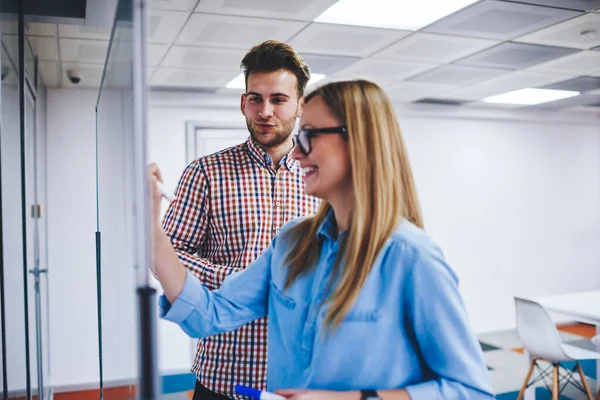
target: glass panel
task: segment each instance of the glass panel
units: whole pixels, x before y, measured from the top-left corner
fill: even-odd
[[[34,368],[27,362],[26,340],[32,341],[27,334],[25,315],[25,285],[28,273],[24,270],[23,253],[23,244],[21,166],[21,143],[18,70],[19,72],[17,15],[2,14],[2,18],[1,91],[1,107],[0,146],[2,206],[2,237],[4,308],[5,331],[3,336],[6,341],[6,371],[3,371],[6,379],[3,385],[10,395],[31,395],[30,378]]]
[[[99,96],[97,108],[97,223],[100,234],[100,294],[101,317],[99,323],[101,327],[101,364],[104,386],[113,386],[116,381],[134,398],[138,377],[137,346],[136,273],[133,234],[134,197],[132,179],[134,165],[133,142],[133,91],[132,74],[133,52],[132,43],[131,0],[119,2],[116,20],[106,65],[104,79]],[[119,331],[107,327],[119,327]]]
[[[25,46],[25,68],[26,74],[30,81],[30,87],[35,89],[35,64],[34,53],[30,44],[29,40],[26,35]]]

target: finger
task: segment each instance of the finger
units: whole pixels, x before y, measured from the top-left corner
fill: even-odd
[[[276,390],[276,394],[280,395],[287,398],[291,398],[301,393],[303,391],[301,390],[289,389],[286,389],[282,390]]]
[[[148,165],[148,173],[150,177],[152,177],[162,183],[163,181],[162,174],[157,164],[156,163],[152,163]]]

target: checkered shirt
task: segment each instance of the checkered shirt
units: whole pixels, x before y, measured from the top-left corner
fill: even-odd
[[[175,194],[175,199],[170,205],[163,222],[163,226],[183,264],[209,289],[217,289],[228,275],[244,269],[266,249],[284,223],[299,216],[314,214],[319,204],[319,200],[305,194],[299,163],[286,154],[277,170],[273,167],[271,159],[250,137],[246,142],[194,161],[184,171]],[[201,384],[213,391],[231,397],[236,397],[233,392],[234,386],[240,384],[260,389],[266,389],[267,358],[267,318],[260,318],[234,331],[199,340],[193,370]]]

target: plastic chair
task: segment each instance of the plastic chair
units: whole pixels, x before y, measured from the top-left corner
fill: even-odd
[[[589,400],[594,400],[589,386],[584,374],[579,360],[594,359],[600,359],[600,353],[573,346],[562,342],[557,329],[545,308],[537,302],[527,299],[515,297],[517,328],[517,334],[525,349],[530,355],[532,359],[526,378],[518,396],[517,400],[522,400],[525,391],[528,387],[552,374],[552,400],[557,400],[564,387],[570,383],[585,394]],[[560,362],[576,361],[575,367],[564,375],[560,377]],[[537,361],[547,361],[552,365],[544,371],[540,367]],[[541,374],[533,381],[529,383],[533,370],[537,367]],[[581,384],[573,378],[576,368],[581,378]],[[561,381],[566,378],[565,384],[561,387]]]

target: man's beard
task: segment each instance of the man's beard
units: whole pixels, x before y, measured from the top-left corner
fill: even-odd
[[[257,125],[255,121],[249,118],[246,118],[247,127],[253,140],[265,149],[276,147],[285,142],[291,134],[294,128],[296,119],[295,117],[283,122],[281,129],[275,130],[268,138],[260,133],[262,129]]]

